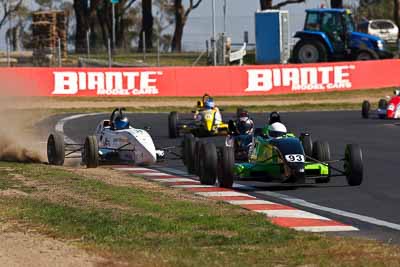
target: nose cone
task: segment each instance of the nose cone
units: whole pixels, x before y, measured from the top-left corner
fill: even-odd
[[[213,126],[213,121],[211,120],[205,120],[205,124],[207,131],[211,131]]]
[[[300,162],[302,163],[289,163],[289,166],[291,170],[291,176],[297,179],[302,178],[304,178],[305,174],[305,170],[304,163]]]

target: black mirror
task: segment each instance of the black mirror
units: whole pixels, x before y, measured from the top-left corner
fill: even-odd
[[[151,129],[151,127],[149,126],[145,126],[144,129],[146,131],[150,131]]]
[[[193,110],[191,111],[193,114],[197,112]]]
[[[201,101],[197,101],[197,106],[201,108],[202,106]]]

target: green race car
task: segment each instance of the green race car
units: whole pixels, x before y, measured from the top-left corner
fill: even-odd
[[[224,146],[218,149],[213,143],[207,143],[196,141],[193,137],[185,136],[183,150],[185,164],[192,173],[199,175],[202,184],[213,185],[217,182],[219,186],[228,188],[232,187],[234,180],[250,180],[268,182],[297,183],[305,183],[309,180],[313,180],[317,183],[328,183],[331,177],[345,176],[349,185],[354,186],[361,185],[363,178],[363,164],[361,147],[355,144],[350,144],[346,146],[343,160],[331,160],[329,143],[317,141],[313,143],[309,134],[302,134],[298,139],[294,134],[286,133],[278,137],[267,136],[262,129],[257,129],[253,137],[253,142],[249,152],[249,160],[245,162],[235,162],[233,147]],[[341,169],[336,165],[340,162],[344,163]]]

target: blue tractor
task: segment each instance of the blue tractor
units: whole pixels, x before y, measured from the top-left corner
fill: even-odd
[[[393,54],[386,49],[384,41],[377,37],[367,34],[356,32],[352,15],[350,10],[346,9],[333,9],[322,8],[318,9],[310,9],[306,10],[306,18],[304,30],[296,33],[294,36],[300,39],[296,44],[293,50],[292,58],[295,63],[310,63],[346,60],[344,61],[359,60],[370,60],[392,58]]]

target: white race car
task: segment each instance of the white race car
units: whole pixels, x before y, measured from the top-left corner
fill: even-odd
[[[131,127],[128,120],[123,113],[124,108],[118,108],[113,111],[109,120],[104,120],[99,123],[95,131],[94,135],[87,136],[84,144],[69,144],[64,142],[64,137],[58,133],[53,133],[48,137],[47,150],[48,162],[52,165],[63,165],[66,158],[82,158],[82,164],[90,168],[94,168],[103,163],[120,163],[136,165],[150,165],[156,163],[158,159],[163,159],[165,152],[162,150],[156,150],[154,143],[149,133],[145,130]],[[76,155],[79,151],[81,155]]]

